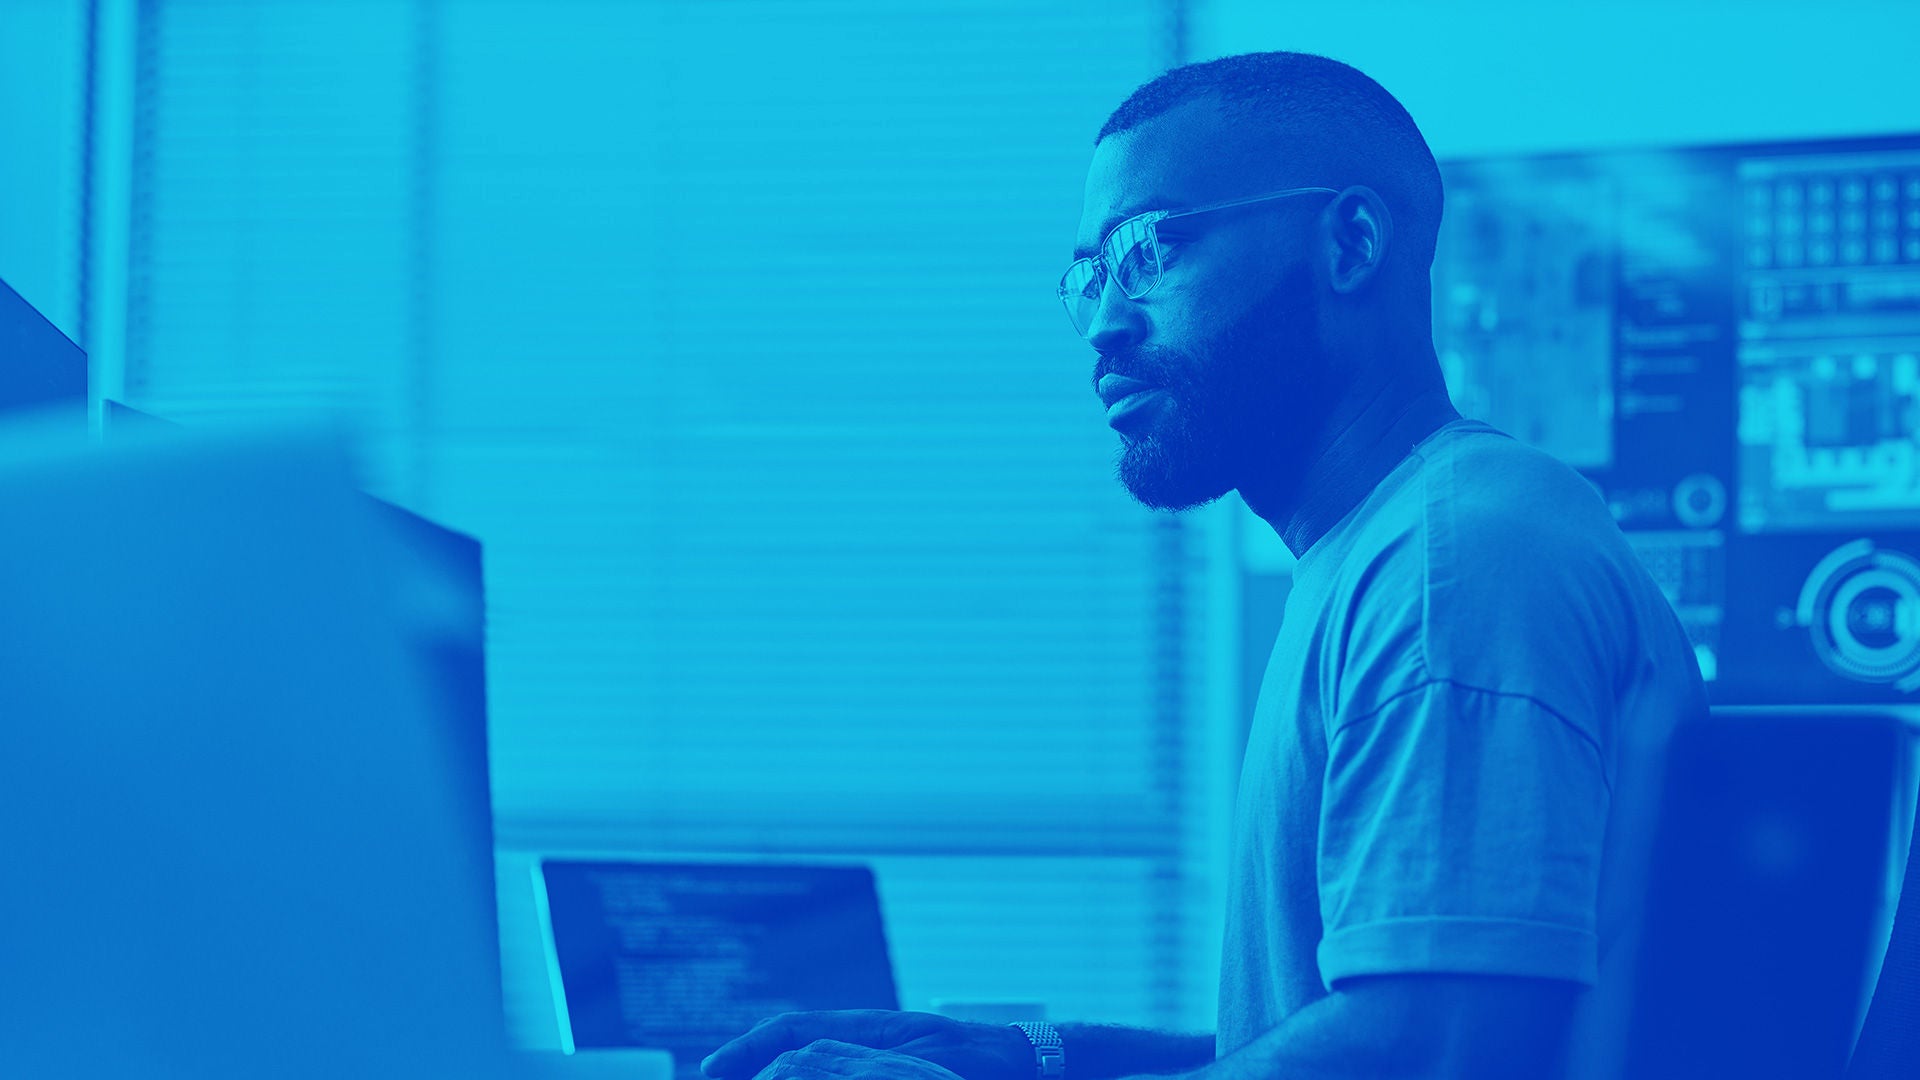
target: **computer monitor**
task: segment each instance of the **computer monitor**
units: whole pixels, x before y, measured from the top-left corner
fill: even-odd
[[[361,496],[376,526],[386,533],[414,591],[404,599],[415,634],[413,642],[426,675],[445,707],[441,715],[449,727],[449,744],[456,766],[456,792],[464,819],[476,825],[462,854],[468,868],[470,887],[482,897],[491,922],[498,926],[485,652],[486,622],[483,552],[481,541],[379,498]],[[503,998],[498,947],[490,951],[491,985],[497,1000]]]
[[[536,894],[544,907],[564,1051],[644,1047],[671,1051],[678,1080],[695,1080],[702,1058],[764,1017],[791,1011],[899,1008],[873,875],[866,867],[748,863],[578,861],[548,858],[536,870]]]
[[[111,438],[127,433],[162,429],[177,426],[174,422],[110,398],[102,398],[104,437]]]
[[[19,294],[0,279],[0,414],[21,410],[65,412],[75,422],[84,421],[88,384],[87,355]]]
[[[433,613],[410,598],[432,592],[350,482],[344,453],[322,440],[186,432],[110,445],[0,434],[0,494],[13,516],[0,535],[0,641],[8,656],[0,677],[0,849],[7,853],[8,887],[0,891],[0,1076],[389,1077],[508,1075],[491,885],[480,886],[474,860],[487,849],[485,820],[472,813],[455,718],[418,646],[417,621]]]
[[[1920,135],[1458,160],[1443,163],[1447,202],[1433,275],[1434,342],[1459,408],[1558,456],[1592,480],[1684,622],[1716,703],[1905,703],[1920,696]]]
[[[364,494],[355,497],[367,508],[375,529],[384,533],[412,591],[405,598],[419,658],[446,707],[437,716],[450,726],[449,741],[458,763],[457,792],[465,818],[479,826],[461,855],[469,867],[471,885],[497,923],[485,652],[486,622],[483,551],[479,540],[385,500]],[[144,438],[188,438],[193,429],[113,399],[103,399],[103,441],[112,447],[138,446]],[[498,950],[491,953],[492,987],[502,988]]]

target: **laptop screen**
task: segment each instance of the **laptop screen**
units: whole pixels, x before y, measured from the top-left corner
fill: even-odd
[[[672,1051],[678,1078],[696,1077],[700,1059],[767,1016],[790,1011],[899,1007],[872,872],[864,867],[727,863],[650,863],[546,860],[540,870],[562,1012],[563,1039],[570,1034],[570,1049],[649,1047]]]

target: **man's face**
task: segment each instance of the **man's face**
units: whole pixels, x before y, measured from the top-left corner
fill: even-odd
[[[1140,382],[1160,391],[1108,410],[1122,442],[1116,471],[1133,497],[1150,507],[1180,511],[1207,503],[1240,486],[1253,470],[1297,470],[1326,402],[1326,355],[1320,339],[1314,281],[1306,257],[1314,211],[1323,201],[1302,196],[1162,223],[1163,274],[1153,292],[1132,301],[1112,282],[1089,329],[1089,342],[1100,354],[1094,373],[1095,392],[1108,399]],[[1206,102],[1182,107],[1101,143],[1094,152],[1076,246],[1085,251],[1100,242],[1114,223],[1148,210],[1183,208],[1263,193],[1286,185],[1242,170],[1209,167],[1234,135]]]

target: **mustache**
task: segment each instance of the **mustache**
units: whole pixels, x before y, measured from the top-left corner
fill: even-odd
[[[1175,351],[1162,347],[1144,346],[1115,354],[1101,354],[1092,373],[1091,385],[1097,390],[1101,377],[1111,374],[1161,387],[1170,387],[1176,382],[1180,366]]]

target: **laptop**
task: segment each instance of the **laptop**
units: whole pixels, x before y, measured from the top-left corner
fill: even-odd
[[[864,866],[675,861],[635,862],[546,859],[536,868],[536,899],[544,911],[564,1052],[646,1047],[671,1052],[676,1080],[694,1080],[703,1057],[768,1016],[790,1011],[899,1008],[873,874]]]

